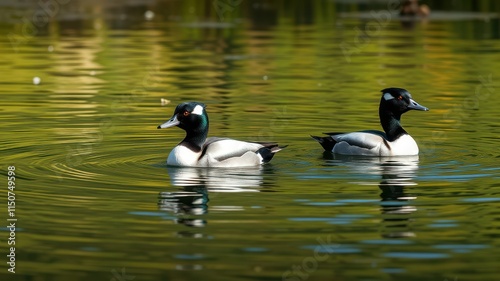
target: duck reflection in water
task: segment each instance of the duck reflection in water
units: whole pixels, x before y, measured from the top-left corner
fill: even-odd
[[[389,238],[397,238],[412,237],[416,235],[411,230],[410,222],[412,221],[411,214],[418,209],[414,206],[410,205],[411,201],[417,199],[416,195],[409,194],[406,190],[408,186],[416,186],[417,184],[413,180],[418,169],[418,156],[407,157],[388,160],[381,163],[382,177],[379,187],[382,191],[380,195],[381,199],[381,211],[384,224],[384,228],[382,233],[382,237]]]
[[[193,227],[204,227],[208,222],[200,217],[208,213],[209,193],[212,198],[220,192],[258,192],[263,183],[263,167],[257,166],[258,167],[234,168],[228,169],[218,168],[167,167],[167,169],[170,179],[172,185],[181,187],[181,191],[164,192],[160,192],[158,203],[159,209],[169,212],[176,216],[175,222],[181,224]]]
[[[384,157],[371,157],[349,156],[328,153],[324,153],[324,158],[330,160],[329,163],[338,166],[347,166],[352,173],[365,176],[374,175],[380,175],[381,179],[378,185],[381,191],[380,195],[381,199],[382,231],[381,236],[385,238],[395,238],[412,237],[416,235],[411,231],[410,223],[412,222],[411,214],[417,210],[416,206],[410,205],[411,201],[416,200],[417,196],[407,193],[407,187],[418,185],[413,180],[418,170],[419,159],[418,155],[412,156]],[[372,185],[372,182],[358,182],[358,184],[365,185]]]
[[[173,192],[160,192],[158,204],[160,210],[170,212],[176,216],[175,222],[181,224],[194,227],[202,227],[206,225],[206,221],[202,219],[192,218],[192,216],[199,216],[207,213],[208,205],[208,192],[204,186],[187,186],[183,191]]]

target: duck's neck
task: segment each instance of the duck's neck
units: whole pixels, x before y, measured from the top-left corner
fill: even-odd
[[[181,143],[182,144],[186,146],[192,150],[196,152],[200,152],[207,138],[209,125],[208,123],[208,119],[205,119],[200,125],[193,129],[191,128],[186,130],[186,136]]]
[[[408,133],[402,128],[400,121],[401,117],[401,114],[395,114],[382,108],[380,108],[379,113],[380,121],[383,128],[389,141],[393,141],[400,137],[401,136]]]

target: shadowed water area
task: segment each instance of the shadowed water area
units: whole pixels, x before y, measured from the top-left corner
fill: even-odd
[[[0,25],[1,159],[4,188],[0,195],[2,225],[7,226],[7,167],[15,166],[16,274],[8,272],[8,227],[0,227],[1,256],[0,280],[219,280],[498,280],[500,253],[500,148],[500,85],[498,76],[500,43],[500,1],[426,1],[433,11],[427,19],[400,17],[389,1],[75,1],[57,1],[48,11],[36,1],[0,2]],[[210,120],[209,135],[256,141],[275,141],[289,147],[278,153],[268,166],[240,169],[167,168],[165,161],[171,149],[181,141],[185,133],[179,128],[156,130],[157,126],[169,119],[178,103],[193,100],[205,103]],[[341,157],[327,153],[308,135],[382,128],[377,117],[381,88],[404,87],[430,112],[412,111],[402,116],[402,124],[420,146],[419,157],[377,158]]]

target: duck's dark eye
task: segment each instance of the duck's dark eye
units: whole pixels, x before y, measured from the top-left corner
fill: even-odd
[[[403,98],[401,95],[397,97],[398,100],[402,100]]]
[[[191,114],[190,113],[189,111],[184,111],[183,114],[183,116],[187,116]]]

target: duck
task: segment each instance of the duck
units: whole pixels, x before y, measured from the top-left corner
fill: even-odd
[[[156,128],[161,129],[169,128],[177,126],[186,132],[185,138],[176,146],[171,151],[167,159],[167,166],[194,167],[245,167],[258,166],[270,162],[275,154],[286,147],[273,142],[250,142],[237,140],[228,138],[212,137],[207,138],[209,127],[209,120],[205,104],[198,102],[183,102],[176,106],[173,116],[167,121]]]
[[[431,10],[430,10],[429,6],[425,5],[426,4],[419,5],[418,0],[406,0],[401,3],[400,14],[402,16],[413,16],[428,17],[430,13]]]
[[[382,95],[379,107],[379,114],[380,122],[384,132],[373,130],[345,133],[326,133],[327,137],[310,136],[314,139],[319,142],[326,151],[330,151],[336,154],[344,155],[377,156],[409,156],[418,155],[419,149],[416,142],[403,128],[401,124],[401,115],[411,110],[429,111],[429,109],[417,103],[406,89],[400,88],[387,88],[382,90]]]

